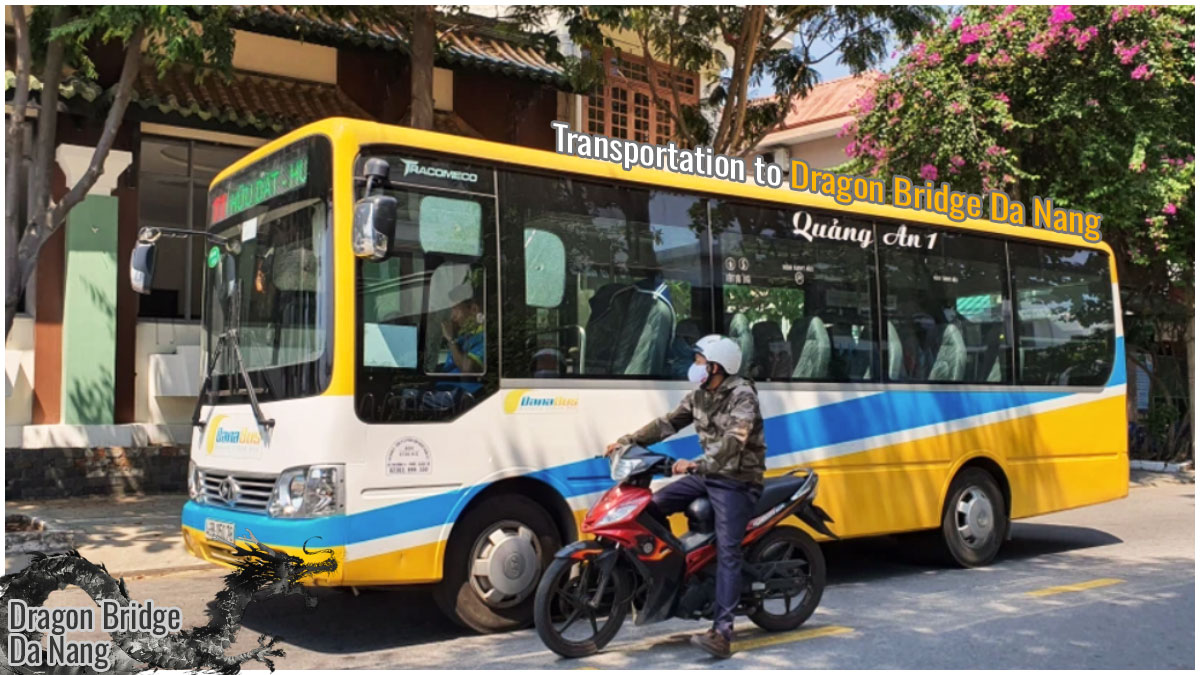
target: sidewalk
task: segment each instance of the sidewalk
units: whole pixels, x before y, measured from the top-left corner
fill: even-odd
[[[123,497],[90,497],[30,502],[5,502],[5,513],[35,516],[44,520],[49,528],[75,531],[77,550],[91,561],[105,564],[114,576],[156,575],[194,569],[216,569],[216,567],[188,554],[184,548],[180,532],[180,513],[187,496],[181,494]],[[1131,471],[1130,488],[1138,488],[1194,482],[1194,474],[1168,474],[1143,471]],[[6,553],[5,573],[10,573],[25,566],[27,555]]]
[[[132,577],[193,569],[210,569],[215,567],[187,553],[182,542],[180,516],[182,507],[188,496],[183,494],[121,497],[91,497],[38,501],[9,501],[5,503],[5,515],[22,514],[42,519],[49,529],[74,531],[76,548],[90,561],[105,564],[113,575]],[[5,550],[5,574],[17,571],[27,563],[29,556]]]

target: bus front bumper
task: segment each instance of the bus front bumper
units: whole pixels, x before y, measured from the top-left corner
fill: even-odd
[[[273,518],[264,513],[252,513],[189,501],[184,506],[181,517],[184,544],[191,554],[209,562],[231,568],[236,567],[240,559],[234,555],[234,547],[223,541],[208,538],[205,533],[207,521],[215,521],[218,527],[232,525],[235,542],[244,549],[254,539],[272,548],[313,563],[328,559],[331,549],[338,566],[334,572],[320,574],[304,581],[305,585],[334,586],[342,584],[345,561],[345,542],[335,526],[338,517],[298,519]]]

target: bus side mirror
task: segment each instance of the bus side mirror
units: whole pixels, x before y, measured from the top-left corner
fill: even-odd
[[[397,199],[387,195],[371,195],[358,200],[355,205],[353,225],[353,250],[356,257],[382,261],[390,253],[397,220]]]
[[[131,287],[134,291],[140,294],[147,295],[151,293],[155,268],[156,246],[155,242],[138,242],[132,251],[129,270]]]

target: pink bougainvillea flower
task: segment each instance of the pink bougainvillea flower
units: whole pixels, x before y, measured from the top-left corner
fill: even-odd
[[[1011,103],[1009,97],[1004,93],[996,93],[993,98],[1000,101],[1005,104]]]
[[[935,66],[941,63],[942,59],[940,53],[933,53],[928,56],[927,63],[931,66]]]
[[[973,28],[966,28],[960,36],[960,44],[966,45],[974,43],[978,41],[980,36]]]
[[[962,112],[964,108],[959,102],[955,101],[950,104],[949,108],[954,114],[958,114]]]
[[[1098,29],[1094,26],[1090,26],[1079,32],[1075,38],[1074,43],[1078,51],[1083,51],[1090,40],[1098,34]]]
[[[1017,10],[1018,6],[1014,5],[1007,5],[1003,11],[1000,17],[1007,17],[1013,13]]]
[[[949,160],[952,166],[956,168],[962,167],[965,163],[965,161],[962,157],[958,155],[954,155]]]
[[[925,164],[919,170],[918,174],[922,180],[936,181],[938,176],[937,168],[931,164]]]
[[[963,19],[961,15],[955,17],[949,25],[949,30],[957,30],[962,27],[963,23]]]
[[[1052,7],[1049,22],[1051,26],[1067,23],[1074,20],[1076,17],[1071,11],[1070,6],[1062,5]]]
[[[993,156],[997,156],[1003,153],[1004,149],[997,145],[992,145],[986,149],[986,154]]]
[[[1035,41],[1028,44],[1028,52],[1036,56],[1041,57],[1045,56],[1046,45],[1040,42]]]
[[[1173,215],[1177,213],[1177,208],[1174,204],[1170,203],[1162,208],[1162,212],[1169,215]]]
[[[1147,65],[1143,63],[1138,65],[1130,74],[1131,78],[1137,80],[1151,80],[1152,74]]]
[[[976,63],[979,59],[979,53],[974,53],[969,55],[964,59],[963,64],[968,66]]]
[[[894,92],[889,96],[888,109],[889,111],[893,111],[902,107],[904,103],[904,96],[899,92]]]
[[[1099,103],[1097,99],[1091,98],[1093,99],[1087,99],[1085,103],[1087,106],[1092,107],[1096,107],[1100,104]]]

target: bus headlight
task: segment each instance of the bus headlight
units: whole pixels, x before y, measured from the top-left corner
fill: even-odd
[[[268,507],[268,512],[271,517],[292,518],[302,518],[333,515],[344,511],[344,467],[340,465],[314,465],[292,468],[284,471],[276,481]]]
[[[190,499],[194,501],[202,501],[203,491],[203,475],[197,466],[194,461],[190,460],[188,470],[188,490]]]

